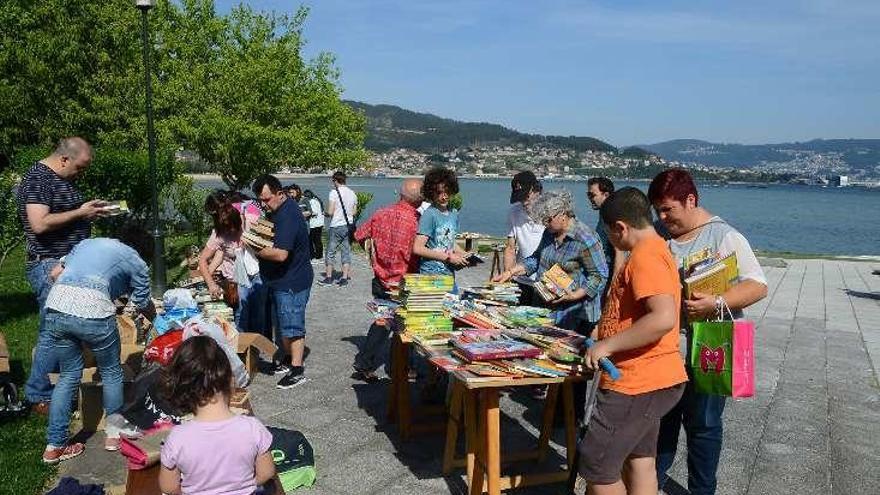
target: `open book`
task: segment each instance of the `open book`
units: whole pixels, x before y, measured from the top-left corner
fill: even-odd
[[[545,301],[551,301],[556,299],[563,295],[568,291],[573,291],[575,283],[573,279],[563,270],[559,264],[555,264],[543,274],[540,280],[534,281],[524,276],[518,276],[513,278],[514,281],[534,288],[536,293]]]
[[[738,269],[735,251],[722,259],[714,262],[703,267],[695,273],[686,278],[684,282],[685,290],[685,297],[690,298],[693,293],[697,292],[709,294],[720,295],[727,291],[735,282],[738,276]]]

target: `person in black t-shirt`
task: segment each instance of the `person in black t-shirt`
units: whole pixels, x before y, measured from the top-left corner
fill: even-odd
[[[24,227],[27,254],[26,276],[36,295],[41,315],[35,354],[30,376],[25,386],[25,395],[36,413],[47,414],[53,388],[47,374],[58,367],[58,362],[52,353],[51,338],[44,330],[43,320],[44,306],[51,284],[49,274],[61,258],[69,253],[76,244],[90,236],[91,220],[104,214],[105,202],[100,200],[84,201],[80,193],[73,184],[76,178],[88,168],[93,158],[92,148],[84,139],[77,137],[61,139],[52,154],[34,164],[24,175],[17,190],[18,213]]]

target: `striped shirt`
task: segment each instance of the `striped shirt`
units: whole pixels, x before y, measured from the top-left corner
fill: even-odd
[[[39,204],[48,206],[50,214],[62,213],[80,208],[84,201],[81,194],[70,181],[64,179],[43,163],[36,162],[24,175],[19,186],[17,195],[19,216],[24,227],[28,258],[60,258],[68,254],[76,244],[90,236],[91,224],[86,220],[78,220],[64,225],[54,230],[40,234],[35,234],[27,219],[26,204]]]

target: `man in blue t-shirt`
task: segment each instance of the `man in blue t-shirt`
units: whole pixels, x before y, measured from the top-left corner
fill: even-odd
[[[275,317],[277,331],[281,337],[283,350],[290,353],[292,365],[288,369],[283,362],[276,366],[275,374],[286,373],[276,385],[281,389],[289,389],[305,382],[303,362],[305,331],[305,312],[313,279],[313,270],[310,262],[309,231],[298,205],[286,195],[279,180],[271,175],[263,175],[256,179],[253,185],[253,191],[263,206],[270,211],[270,218],[274,224],[274,246],[256,250],[262,279],[269,289]]]

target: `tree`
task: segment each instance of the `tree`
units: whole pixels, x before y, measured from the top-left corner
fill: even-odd
[[[155,84],[154,108],[160,149],[168,153],[182,148],[196,151],[216,168],[230,188],[245,186],[257,175],[284,167],[346,167],[363,160],[364,118],[341,102],[338,75],[332,55],[322,54],[309,61],[302,60],[302,30],[308,11],[302,7],[292,16],[258,13],[243,5],[226,15],[217,15],[212,0],[163,0],[150,14]],[[22,146],[47,145],[66,135],[81,135],[103,149],[140,150],[145,148],[144,99],[139,14],[130,0],[91,2],[83,0],[4,0],[0,5],[0,123],[0,155],[10,157]]]

